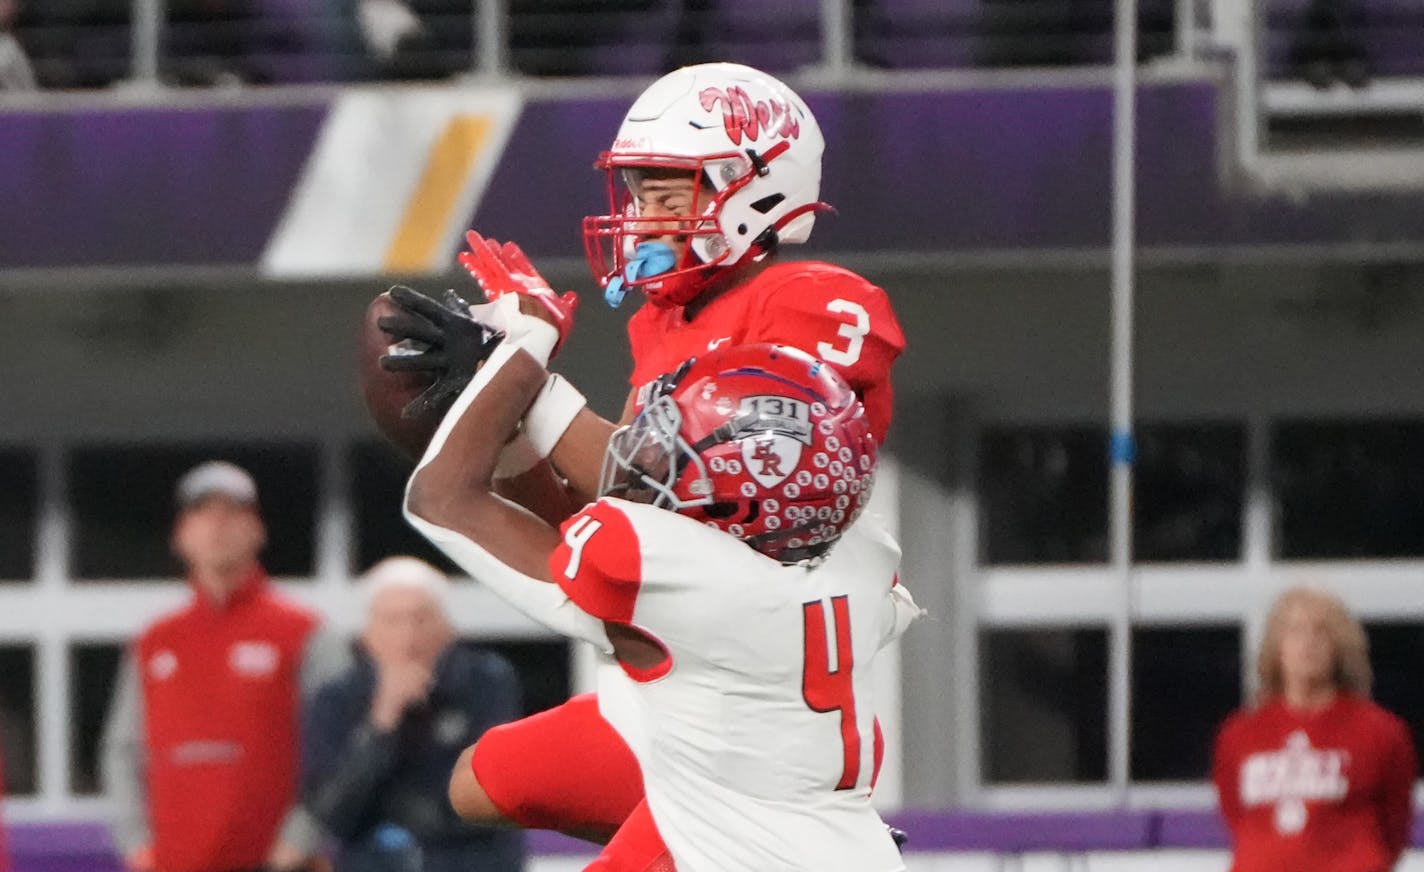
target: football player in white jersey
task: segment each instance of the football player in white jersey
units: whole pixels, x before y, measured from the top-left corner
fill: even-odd
[[[869,498],[877,451],[860,400],[832,369],[797,349],[767,344],[716,349],[653,385],[635,422],[615,433],[606,454],[601,497],[555,529],[493,493],[492,479],[500,451],[523,419],[572,419],[570,388],[514,343],[502,343],[449,411],[408,485],[405,513],[413,525],[467,570],[531,615],[568,634],[591,642],[618,662],[627,678],[620,693],[600,693],[600,710],[631,746],[642,768],[651,818],[678,872],[889,872],[905,868],[894,843],[870,802],[874,705],[872,658],[921,612],[895,577],[900,551],[892,538],[865,519],[854,537],[840,541]],[[473,774],[463,760],[452,777],[451,797],[457,808]]]

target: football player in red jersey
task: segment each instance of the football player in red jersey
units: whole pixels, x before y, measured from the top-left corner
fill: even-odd
[[[584,233],[591,265],[609,303],[617,307],[631,289],[647,298],[627,325],[635,364],[623,420],[630,421],[639,404],[638,387],[687,360],[724,345],[769,342],[800,347],[833,365],[863,399],[875,438],[884,439],[892,414],[890,368],[905,343],[885,292],[851,271],[820,261],[782,261],[782,246],[807,241],[817,213],[829,207],[818,200],[824,138],[806,104],[784,84],[757,70],[735,64],[706,64],[677,70],[654,83],[635,101],[599,166],[608,174],[610,212],[585,219]],[[463,810],[478,820],[561,830],[604,841],[642,800],[641,778],[631,752],[599,715],[595,695],[586,693],[553,710],[490,731],[476,747],[473,762],[479,793],[464,796]],[[594,494],[613,425],[580,402],[544,402],[545,413],[525,421],[523,434],[506,450],[499,472],[503,492],[552,520],[567,514]],[[541,350],[535,357],[546,363],[572,325],[573,301],[554,292],[513,243],[500,244],[471,233],[471,248],[460,257],[491,303],[475,307],[474,316]],[[553,507],[550,465],[576,496]],[[467,379],[470,370],[444,362],[437,369]],[[434,319],[445,317],[432,306],[412,313]],[[407,308],[421,306],[409,296],[392,295]],[[419,359],[406,357],[400,368],[420,367]]]

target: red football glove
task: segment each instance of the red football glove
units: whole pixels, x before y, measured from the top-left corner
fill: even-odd
[[[573,326],[573,316],[579,299],[572,290],[561,295],[555,292],[530,262],[517,243],[509,242],[501,244],[492,239],[487,240],[471,229],[465,236],[470,250],[458,254],[458,261],[469,273],[483,292],[487,301],[493,301],[509,293],[523,294],[532,297],[545,307],[560,335],[555,351],[564,343]]]

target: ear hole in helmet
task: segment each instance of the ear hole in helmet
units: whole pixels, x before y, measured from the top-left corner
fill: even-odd
[[[704,507],[703,512],[710,518],[717,520],[734,520],[738,523],[747,524],[755,522],[760,512],[760,505],[758,501],[746,501],[746,513],[744,517],[734,518],[739,508],[743,503],[735,501],[718,501]]]
[[[778,205],[785,200],[785,196],[780,193],[774,193],[749,204],[752,209],[762,214],[767,214]]]
[[[704,507],[703,511],[709,517],[718,520],[725,520],[730,518],[737,510],[737,505],[735,502],[723,501],[712,503]]]

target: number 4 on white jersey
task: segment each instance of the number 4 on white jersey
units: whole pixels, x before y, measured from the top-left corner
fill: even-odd
[[[588,541],[602,527],[603,523],[587,515],[583,515],[576,519],[567,529],[564,534],[563,540],[570,550],[570,556],[564,572],[565,579],[573,580],[578,574],[583,550]]]

